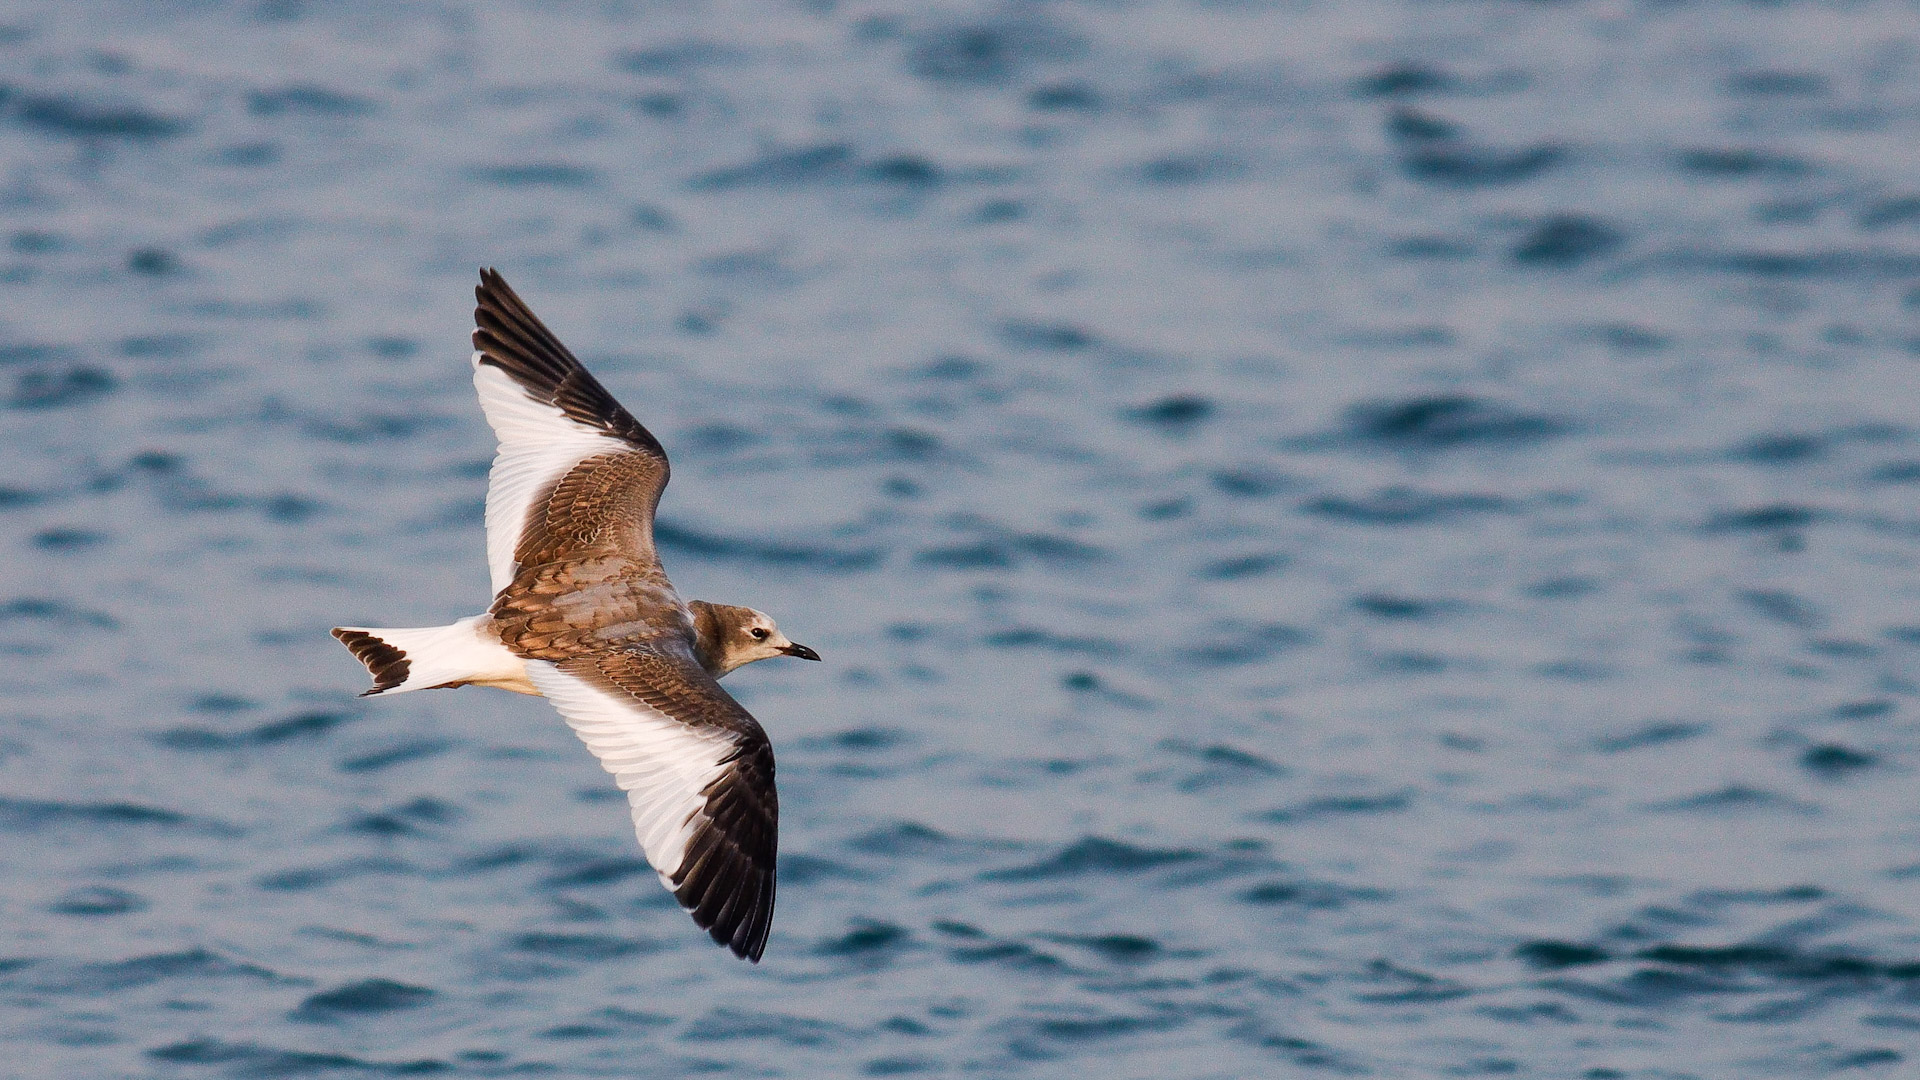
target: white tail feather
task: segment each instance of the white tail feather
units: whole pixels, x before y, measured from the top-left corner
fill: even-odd
[[[448,626],[417,628],[335,628],[333,634],[367,667],[376,684],[365,694],[388,694],[469,684],[488,685],[528,694],[539,694],[526,675],[523,661],[504,647],[492,633],[489,615],[468,617]]]

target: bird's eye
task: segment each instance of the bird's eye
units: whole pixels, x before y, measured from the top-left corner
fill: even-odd
[[[770,632],[765,628],[757,627],[750,630],[750,636],[757,641],[761,641],[768,638]]]

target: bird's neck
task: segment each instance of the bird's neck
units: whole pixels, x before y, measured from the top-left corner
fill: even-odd
[[[705,601],[693,600],[687,606],[692,617],[695,636],[694,649],[696,658],[707,672],[718,678],[731,669],[725,664],[724,647],[724,630],[714,606]]]

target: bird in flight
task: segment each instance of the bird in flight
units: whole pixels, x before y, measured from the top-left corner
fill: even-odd
[[[789,640],[768,616],[751,608],[680,599],[660,563],[653,536],[655,510],[670,474],[662,444],[618,403],[492,269],[483,269],[476,295],[473,378],[483,410],[500,443],[489,476],[485,521],[493,600],[487,612],[434,628],[336,628],[331,632],[368,668],[374,683],[367,696],[480,684],[548,698],[626,793],[640,846],[665,885],[714,940],[754,963],[763,955],[774,908],[778,812],[773,751],[762,727],[717,681],[741,665],[778,655],[820,660],[815,651]]]

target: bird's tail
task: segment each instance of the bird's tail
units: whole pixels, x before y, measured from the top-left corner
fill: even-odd
[[[460,686],[469,684],[492,685],[524,693],[537,694],[526,675],[523,662],[488,632],[489,615],[469,617],[447,626],[418,628],[336,628],[331,631],[367,668],[375,684],[361,696]]]

